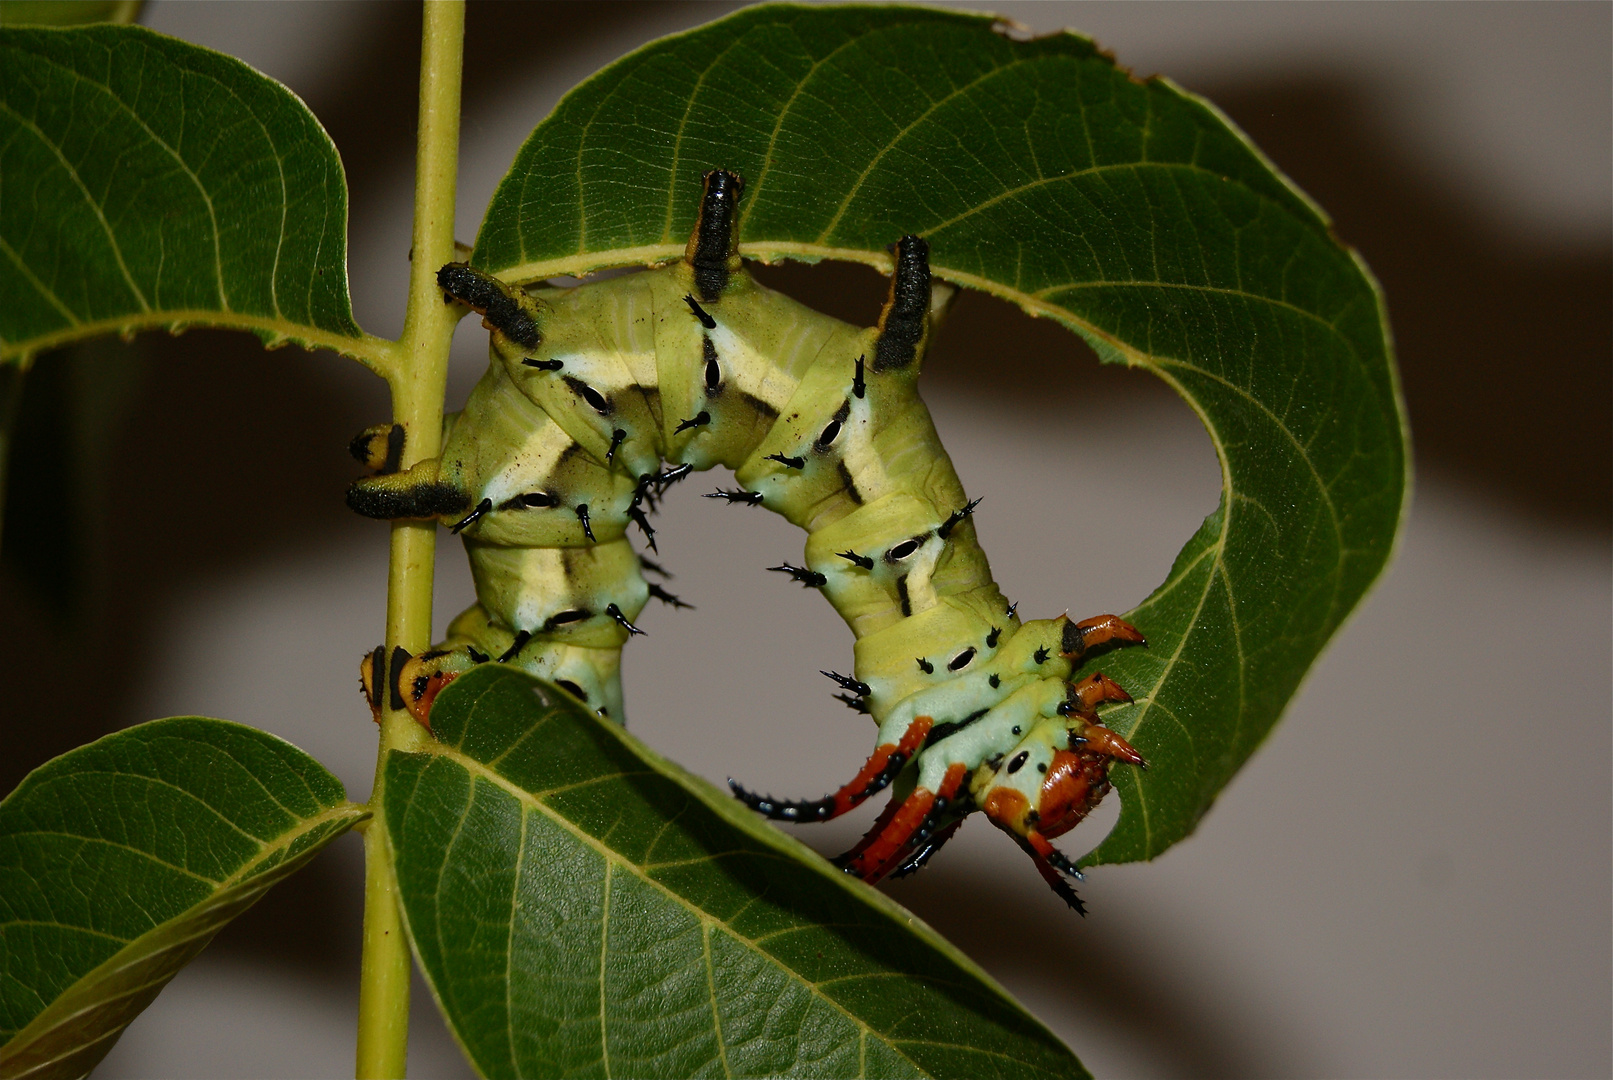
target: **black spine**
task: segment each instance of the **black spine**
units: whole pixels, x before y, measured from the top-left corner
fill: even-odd
[[[872,690],[867,684],[853,678],[834,672],[825,670],[819,672],[834,681],[844,689],[852,692],[860,697],[871,697]]]
[[[497,659],[497,663],[507,663],[517,656],[531,639],[532,635],[530,631],[522,630],[515,634],[510,647]]]
[[[715,329],[717,324],[714,317],[707,313],[697,300],[691,295],[686,295],[684,299],[686,304],[690,307],[692,313],[704,328],[708,330]]]
[[[682,608],[693,609],[694,605],[685,602],[656,583],[647,583],[648,594],[677,609]]]
[[[788,573],[793,580],[800,583],[805,587],[821,587],[827,584],[827,577],[821,573],[804,568],[794,566],[786,562],[782,565],[766,568],[771,571]]]

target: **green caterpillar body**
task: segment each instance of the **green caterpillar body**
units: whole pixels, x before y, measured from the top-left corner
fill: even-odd
[[[973,510],[916,389],[932,306],[927,244],[913,236],[898,241],[890,295],[878,326],[859,329],[757,284],[736,257],[731,224],[743,181],[721,170],[707,174],[701,214],[683,261],[574,288],[515,289],[456,263],[438,275],[446,293],[480,311],[491,332],[492,363],[459,415],[449,418],[441,457],[395,473],[398,437],[378,428],[355,441],[355,452],[384,471],[355,483],[349,502],[370,517],[437,517],[464,537],[479,602],[451,623],[446,642],[419,657],[367,658],[366,686],[377,711],[389,673],[392,697],[425,724],[439,688],[478,662],[513,663],[568,690],[605,717],[623,718],[619,656],[650,596],[680,602],[646,578],[627,531],[635,522],[652,548],[655,536],[646,515],[670,482],[717,464],[733,469],[740,489],[713,495],[772,509],[809,533],[803,565],[774,567],[824,594],[856,635],[852,677],[826,672],[848,691],[841,699],[877,723],[876,751],[855,779],[827,799],[790,803],[734,789],[752,807],[779,820],[828,820],[909,773],[912,785],[841,864],[866,880],[917,869],[976,807],[1021,841],[1053,888],[1079,911],[1081,904],[1060,874],[1079,876],[1047,840],[1077,823],[1107,790],[1110,759],[1142,764],[1140,756],[1097,720],[1099,702],[1130,699],[1101,674],[1069,686],[1071,669],[1091,647],[1143,640],[1117,617],[1021,621],[993,581],[970,517]]]

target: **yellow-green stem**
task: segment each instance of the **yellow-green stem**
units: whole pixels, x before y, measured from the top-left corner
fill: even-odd
[[[449,346],[461,309],[444,304],[435,280],[435,270],[453,259],[464,6],[462,0],[425,0],[424,9],[414,222],[409,297],[404,329],[391,379],[394,420],[406,429],[404,468],[439,454]],[[384,827],[384,765],[389,750],[413,750],[427,736],[405,710],[383,710],[376,775],[370,803],[374,818],[365,833],[366,889],[356,1068],[358,1078],[402,1078],[406,1067],[410,985],[410,957],[401,922],[396,881]],[[392,525],[385,648],[389,659],[398,646],[416,654],[431,644],[435,525],[401,522]]]

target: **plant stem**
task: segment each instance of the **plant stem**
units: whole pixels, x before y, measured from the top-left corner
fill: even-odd
[[[399,362],[390,380],[394,420],[406,428],[403,468],[439,455],[449,346],[462,309],[444,303],[435,279],[437,269],[453,259],[464,12],[463,0],[426,0],[424,7],[415,201],[409,296],[403,336],[398,345]],[[384,824],[384,772],[388,751],[416,749],[427,735],[406,711],[383,709],[376,776],[369,806],[375,816],[365,833],[366,887],[356,1067],[358,1078],[403,1078],[406,1066],[410,986],[410,957],[401,921],[396,882]],[[386,639],[388,661],[398,646],[416,654],[430,647],[435,535],[435,523],[394,522],[391,533]]]

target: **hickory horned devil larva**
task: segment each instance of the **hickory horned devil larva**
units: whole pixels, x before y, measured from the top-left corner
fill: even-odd
[[[672,482],[717,464],[733,468],[740,489],[710,496],[770,508],[809,532],[803,564],[772,567],[826,596],[856,634],[854,676],[826,672],[844,691],[839,698],[878,724],[877,747],[859,773],[834,794],[815,801],[783,801],[731,784],[737,797],[772,820],[830,821],[892,784],[897,792],[865,838],[836,862],[868,883],[920,868],[976,807],[1023,846],[1059,897],[1084,910],[1066,878],[1081,875],[1049,841],[1079,823],[1107,791],[1110,761],[1146,766],[1140,754],[1098,720],[1098,705],[1132,699],[1102,673],[1069,683],[1074,666],[1099,645],[1144,643],[1139,631],[1115,616],[1020,621],[993,581],[976,537],[969,502],[915,387],[933,316],[927,242],[913,235],[897,240],[890,292],[877,326],[858,329],[757,284],[738,257],[733,220],[744,181],[733,172],[707,172],[700,213],[683,258],[666,266],[567,288],[511,286],[465,264],[448,264],[437,276],[446,298],[478,311],[491,335],[491,364],[461,413],[447,418],[442,456],[399,472],[404,431],[382,426],[359,435],[353,453],[376,472],[354,483],[348,503],[367,517],[441,519],[465,540],[479,601],[450,624],[446,641],[420,656],[376,650],[362,665],[366,692],[378,717],[383,693],[429,727],[431,705],[441,687],[477,663],[511,664],[549,680],[604,716],[621,719],[620,651],[649,597],[682,604],[641,572],[665,573],[630,547],[625,530],[633,522],[655,550],[648,512]]]

